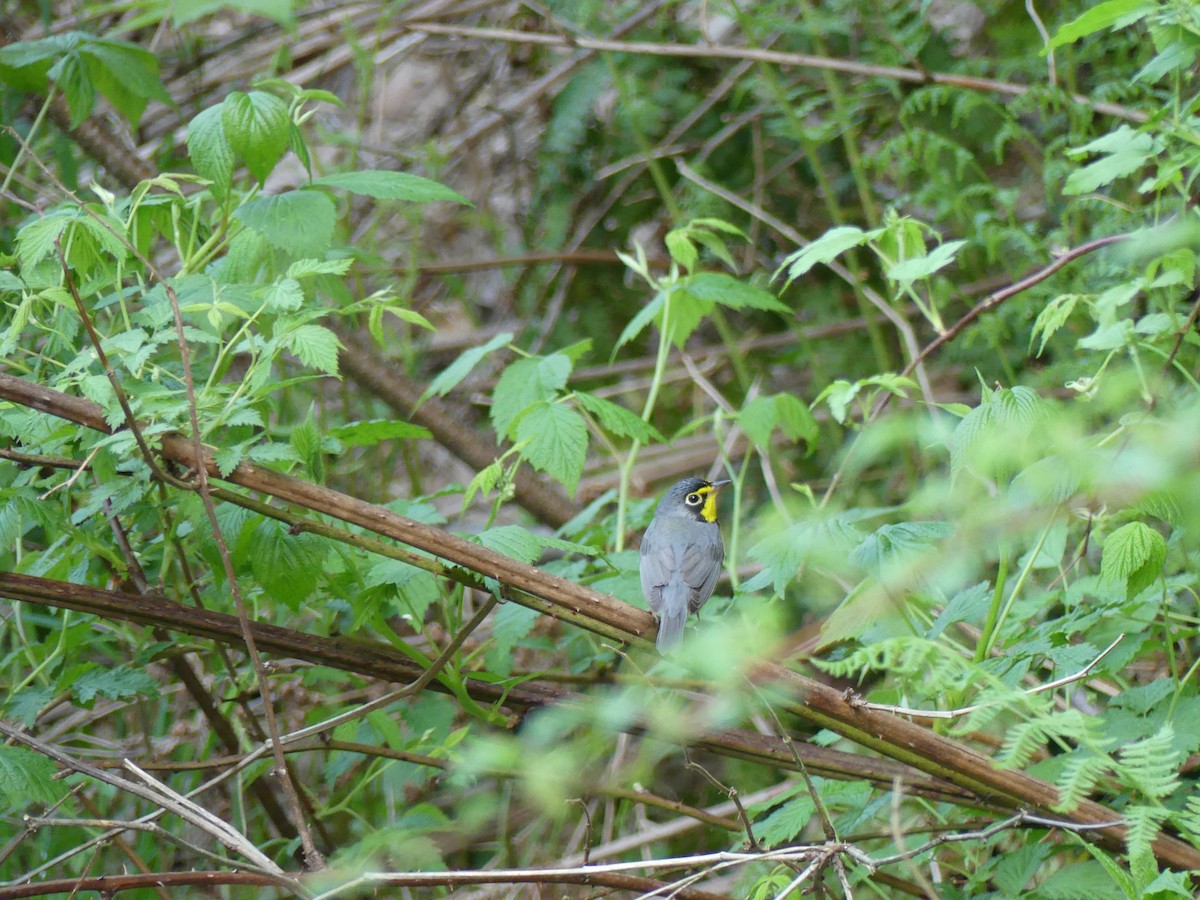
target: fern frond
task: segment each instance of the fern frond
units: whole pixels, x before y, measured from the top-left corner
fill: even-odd
[[[1160,799],[1173,793],[1179,786],[1178,769],[1181,754],[1173,747],[1175,738],[1173,728],[1166,722],[1154,735],[1125,745],[1118,752],[1119,767],[1118,773],[1123,781],[1130,784],[1147,797]]]

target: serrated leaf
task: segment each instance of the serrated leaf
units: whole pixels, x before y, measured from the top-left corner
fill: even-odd
[[[886,277],[902,287],[907,287],[915,281],[929,277],[952,262],[957,251],[968,242],[961,240],[942,243],[924,256],[907,259],[892,266],[887,270]]]
[[[664,442],[665,439],[658,430],[631,411],[611,401],[585,393],[575,393],[573,398],[584,410],[596,417],[602,427],[616,435],[631,438],[643,443],[656,442]]]
[[[231,148],[242,158],[253,177],[263,183],[288,148],[289,121],[287,104],[276,96],[262,91],[232,91],[221,104],[223,130]]]
[[[623,346],[638,336],[660,314],[665,303],[665,294],[660,290],[628,323],[619,336],[613,351],[613,356]]]
[[[546,545],[539,537],[521,526],[510,525],[494,527],[477,535],[481,545],[503,555],[531,565],[542,555]]]
[[[1071,152],[1075,156],[1091,153],[1102,154],[1101,159],[1070,172],[1062,192],[1069,195],[1089,193],[1141,168],[1152,158],[1163,152],[1163,145],[1156,137],[1143,132],[1136,132],[1126,125]]]
[[[350,256],[339,259],[324,260],[312,259],[302,259],[291,262],[284,276],[293,279],[298,279],[318,275],[345,275],[354,263],[354,259]]]
[[[285,277],[267,286],[263,293],[264,303],[268,309],[279,311],[290,311],[298,309],[303,305],[304,297],[304,292],[298,281],[290,277]]]
[[[527,637],[540,617],[539,612],[512,602],[501,604],[493,615],[492,626],[492,634],[493,644],[487,649],[486,658],[489,670],[505,677],[512,673],[513,651],[519,641]]]
[[[108,669],[93,669],[80,676],[71,687],[73,695],[80,703],[89,704],[99,695],[112,699],[120,699],[138,696],[154,697],[158,695],[158,686],[156,681],[144,671],[136,670],[123,666]]]
[[[688,272],[692,272],[698,261],[698,251],[683,229],[673,229],[665,235],[664,242],[670,256],[682,268]]]
[[[815,265],[829,262],[848,250],[863,245],[871,239],[872,235],[855,226],[839,226],[828,231],[799,250],[789,255],[772,276],[773,281],[782,271],[787,270],[787,278],[785,288],[793,281],[806,273]]]
[[[798,795],[780,805],[765,817],[754,822],[754,835],[768,848],[789,843],[811,822],[815,813],[815,804],[809,795]]]
[[[1126,586],[1127,597],[1131,598],[1154,582],[1161,575],[1166,556],[1166,543],[1160,533],[1141,522],[1131,522],[1115,530],[1104,541],[1101,562],[1101,578],[1108,580],[1123,581]]]
[[[465,510],[477,493],[487,494],[491,492],[500,481],[504,474],[504,468],[498,459],[482,469],[474,476],[464,492],[463,509]]]
[[[310,324],[300,326],[288,333],[283,344],[290,350],[306,365],[331,375],[338,374],[338,354],[341,345],[336,335],[328,329],[322,326]]]
[[[587,429],[583,418],[575,411],[561,404],[543,402],[533,408],[520,419],[517,426],[517,440],[526,442],[521,452],[523,457],[536,469],[546,472],[560,481],[570,495],[574,495],[585,461],[587,446]]]
[[[331,429],[329,434],[347,446],[373,446],[383,441],[407,439],[421,439],[433,437],[426,428],[403,421],[393,420],[377,419],[353,422]]]
[[[332,242],[336,213],[332,200],[321,191],[297,190],[271,196],[260,196],[245,202],[234,211],[233,218],[274,246],[302,257],[321,256],[328,250]]]
[[[581,553],[588,556],[596,555],[596,549],[589,546],[547,535],[538,534],[516,525],[494,527],[477,535],[480,544],[506,556],[523,562],[532,564],[539,559],[546,549],[552,548],[571,553]]]
[[[752,309],[776,312],[786,315],[792,315],[792,309],[780,301],[772,294],[724,273],[704,272],[690,277],[683,282],[684,288],[693,296],[734,309]]]
[[[407,173],[383,170],[364,170],[351,172],[336,173],[313,180],[312,185],[338,188],[377,199],[405,201],[415,203],[446,201],[471,206],[471,202],[454,190],[430,179]]]
[[[498,381],[494,390],[489,414],[499,440],[511,436],[512,427],[523,413],[536,403],[553,399],[566,384],[572,368],[571,360],[564,354],[556,353],[545,357],[521,359],[514,362],[506,368]]]
[[[481,346],[468,349],[462,353],[447,367],[432,380],[420,399],[418,405],[432,396],[443,396],[459,384],[486,355],[510,343],[513,337],[512,332],[502,332]]]
[[[30,803],[51,804],[67,790],[67,785],[54,782],[56,767],[52,760],[25,747],[0,744],[0,798],[4,798],[4,807],[23,807]]]
[[[268,596],[297,612],[315,590],[329,546],[322,537],[306,532],[291,533],[287,526],[270,519],[263,519],[252,531],[252,537],[247,546],[238,545],[249,559],[251,570]]]
[[[1054,298],[1039,314],[1034,324],[1030,339],[1030,346],[1040,333],[1041,341],[1036,354],[1039,358],[1044,351],[1047,341],[1067,322],[1077,303],[1085,297],[1078,294],[1066,294]]]

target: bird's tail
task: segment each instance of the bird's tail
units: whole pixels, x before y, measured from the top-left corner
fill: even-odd
[[[688,612],[688,603],[690,595],[690,588],[682,579],[676,578],[662,588],[662,598],[656,646],[661,654],[665,655],[675,648],[681,641]]]

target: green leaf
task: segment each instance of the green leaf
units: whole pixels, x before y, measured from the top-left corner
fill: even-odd
[[[80,56],[96,89],[106,96],[118,111],[136,126],[149,100],[153,99],[168,104],[173,102],[160,80],[158,57],[144,48],[124,41],[91,38],[80,46]]]
[[[322,326],[309,324],[300,326],[287,334],[283,344],[291,351],[306,365],[331,375],[338,374],[338,353],[341,345],[335,333]]]
[[[265,180],[288,148],[289,117],[287,104],[276,96],[262,91],[241,92],[236,90],[227,96],[221,106],[224,131],[231,147],[244,161],[252,176],[261,183]]]
[[[328,433],[345,445],[358,447],[373,446],[384,441],[408,439],[422,439],[432,437],[431,433],[423,427],[399,420],[376,419],[352,422],[332,429]]]
[[[459,384],[486,355],[509,344],[513,338],[512,332],[503,332],[495,336],[484,345],[466,350],[452,363],[434,378],[419,399],[418,405],[432,396],[443,396]]]
[[[223,197],[233,183],[233,147],[226,136],[221,105],[202,110],[187,125],[187,154],[198,174],[212,182],[217,197]]]
[[[1131,522],[1113,531],[1104,541],[1101,562],[1101,577],[1107,580],[1122,581],[1126,584],[1127,598],[1131,598],[1156,581],[1161,574],[1166,557],[1166,544],[1161,534],[1141,522]]]
[[[264,303],[268,309],[279,311],[290,311],[298,309],[304,304],[304,292],[298,281],[288,276],[267,286],[263,292]]]
[[[916,281],[930,276],[951,263],[958,250],[967,243],[964,239],[940,244],[924,256],[909,258],[890,267],[886,274],[887,278],[905,288]]]
[[[693,296],[734,309],[753,309],[777,312],[786,315],[792,315],[793,310],[770,293],[724,273],[705,272],[687,278],[683,283],[684,288]]]
[[[81,703],[90,705],[97,695],[113,699],[120,699],[138,696],[154,697],[158,695],[158,683],[144,671],[136,670],[123,666],[118,666],[110,669],[92,669],[77,679],[71,687],[74,696]]]
[[[499,553],[522,562],[531,564],[537,561],[546,549],[551,548],[571,553],[578,553],[589,556],[594,556],[598,553],[594,547],[546,535],[537,534],[517,525],[509,525],[490,528],[477,536],[480,544]]]
[[[1063,188],[1064,194],[1073,195],[1089,193],[1143,167],[1149,160],[1163,152],[1164,147],[1161,141],[1147,133],[1135,132],[1129,125],[1123,125],[1115,131],[1068,153],[1072,156],[1079,156],[1089,153],[1104,154],[1099,160],[1071,172]]]
[[[1110,858],[1108,868],[1095,860],[1071,864],[1051,873],[1038,887],[1035,896],[1042,900],[1125,900],[1140,894],[1124,892],[1120,885],[1127,881],[1132,891],[1132,880],[1124,874],[1122,866]],[[1122,882],[1114,881],[1117,870],[1121,872]],[[1093,855],[1104,852],[1097,848]]]
[[[526,442],[521,452],[523,457],[536,469],[546,472],[560,481],[571,496],[575,493],[585,460],[587,445],[587,429],[584,420],[578,413],[562,404],[543,402],[532,409],[521,418],[517,426],[517,440]]]
[[[631,411],[611,401],[585,393],[580,392],[572,395],[575,402],[587,412],[596,417],[602,427],[615,435],[631,438],[643,443],[656,442],[664,442],[665,439],[658,430]]]
[[[672,229],[665,235],[664,242],[670,256],[682,268],[688,272],[693,271],[698,261],[699,255],[694,243],[690,240],[684,229]]]
[[[0,795],[6,807],[23,807],[30,803],[51,804],[67,791],[67,786],[52,780],[57,770],[52,760],[25,747],[0,744]]]
[[[759,447],[764,449],[770,446],[771,435],[777,428],[792,441],[805,440],[811,443],[818,435],[817,424],[807,406],[789,393],[755,397],[738,412],[738,422],[751,440]]]
[[[1086,298],[1079,294],[1064,294],[1055,298],[1041,310],[1034,324],[1030,339],[1030,347],[1037,337],[1041,334],[1041,341],[1036,355],[1040,357],[1044,351],[1047,341],[1067,322],[1077,303]]]
[[[754,834],[768,848],[786,844],[794,840],[799,833],[811,823],[815,812],[814,802],[808,794],[802,794],[795,797],[780,805],[769,814],[760,820],[754,821]]]
[[[553,399],[566,384],[572,368],[571,360],[564,354],[556,353],[545,357],[521,359],[514,362],[507,367],[496,384],[493,394],[490,416],[498,441],[511,436],[511,431],[521,414],[536,403]]]
[[[233,217],[246,227],[273,245],[301,257],[321,256],[328,250],[332,242],[336,213],[333,203],[327,195],[318,191],[298,190],[272,196],[260,196],[245,202],[234,211]]]
[[[322,537],[306,532],[292,533],[286,525],[270,519],[263,519],[252,529],[247,529],[239,543],[239,553],[249,559],[251,570],[264,590],[272,599],[282,603],[294,612],[298,612],[315,590],[329,546]]]
[[[344,189],[356,194],[384,200],[398,200],[416,203],[446,201],[472,206],[471,202],[454,190],[429,179],[407,173],[383,170],[364,170],[332,174],[313,180],[312,185]]]
[[[1060,28],[1049,41],[1046,50],[1052,50],[1113,26],[1119,22],[1123,25],[1132,24],[1157,8],[1155,4],[1139,0],[1107,0],[1091,8]]]
[[[487,649],[486,658],[489,669],[504,677],[511,674],[513,662],[513,651],[517,644],[528,636],[540,617],[538,612],[513,602],[501,604],[493,616],[492,627],[492,645]]]
[[[793,281],[806,273],[815,265],[829,262],[848,250],[866,244],[877,232],[868,233],[855,226],[839,226],[828,231],[799,250],[788,256],[772,276],[773,281],[786,269],[788,275],[785,288]]]
[[[659,291],[630,321],[623,330],[614,346],[613,357],[620,348],[635,338],[653,321],[657,318],[665,303],[665,295],[663,291]]]

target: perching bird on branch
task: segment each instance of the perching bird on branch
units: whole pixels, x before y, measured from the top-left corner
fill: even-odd
[[[697,478],[686,478],[673,485],[660,502],[642,540],[640,554],[640,571],[643,593],[659,624],[656,646],[665,655],[681,641],[688,612],[695,613],[710,599],[721,570],[724,553],[723,543],[717,520],[717,495],[720,488],[729,484],[728,480],[710,482]]]

